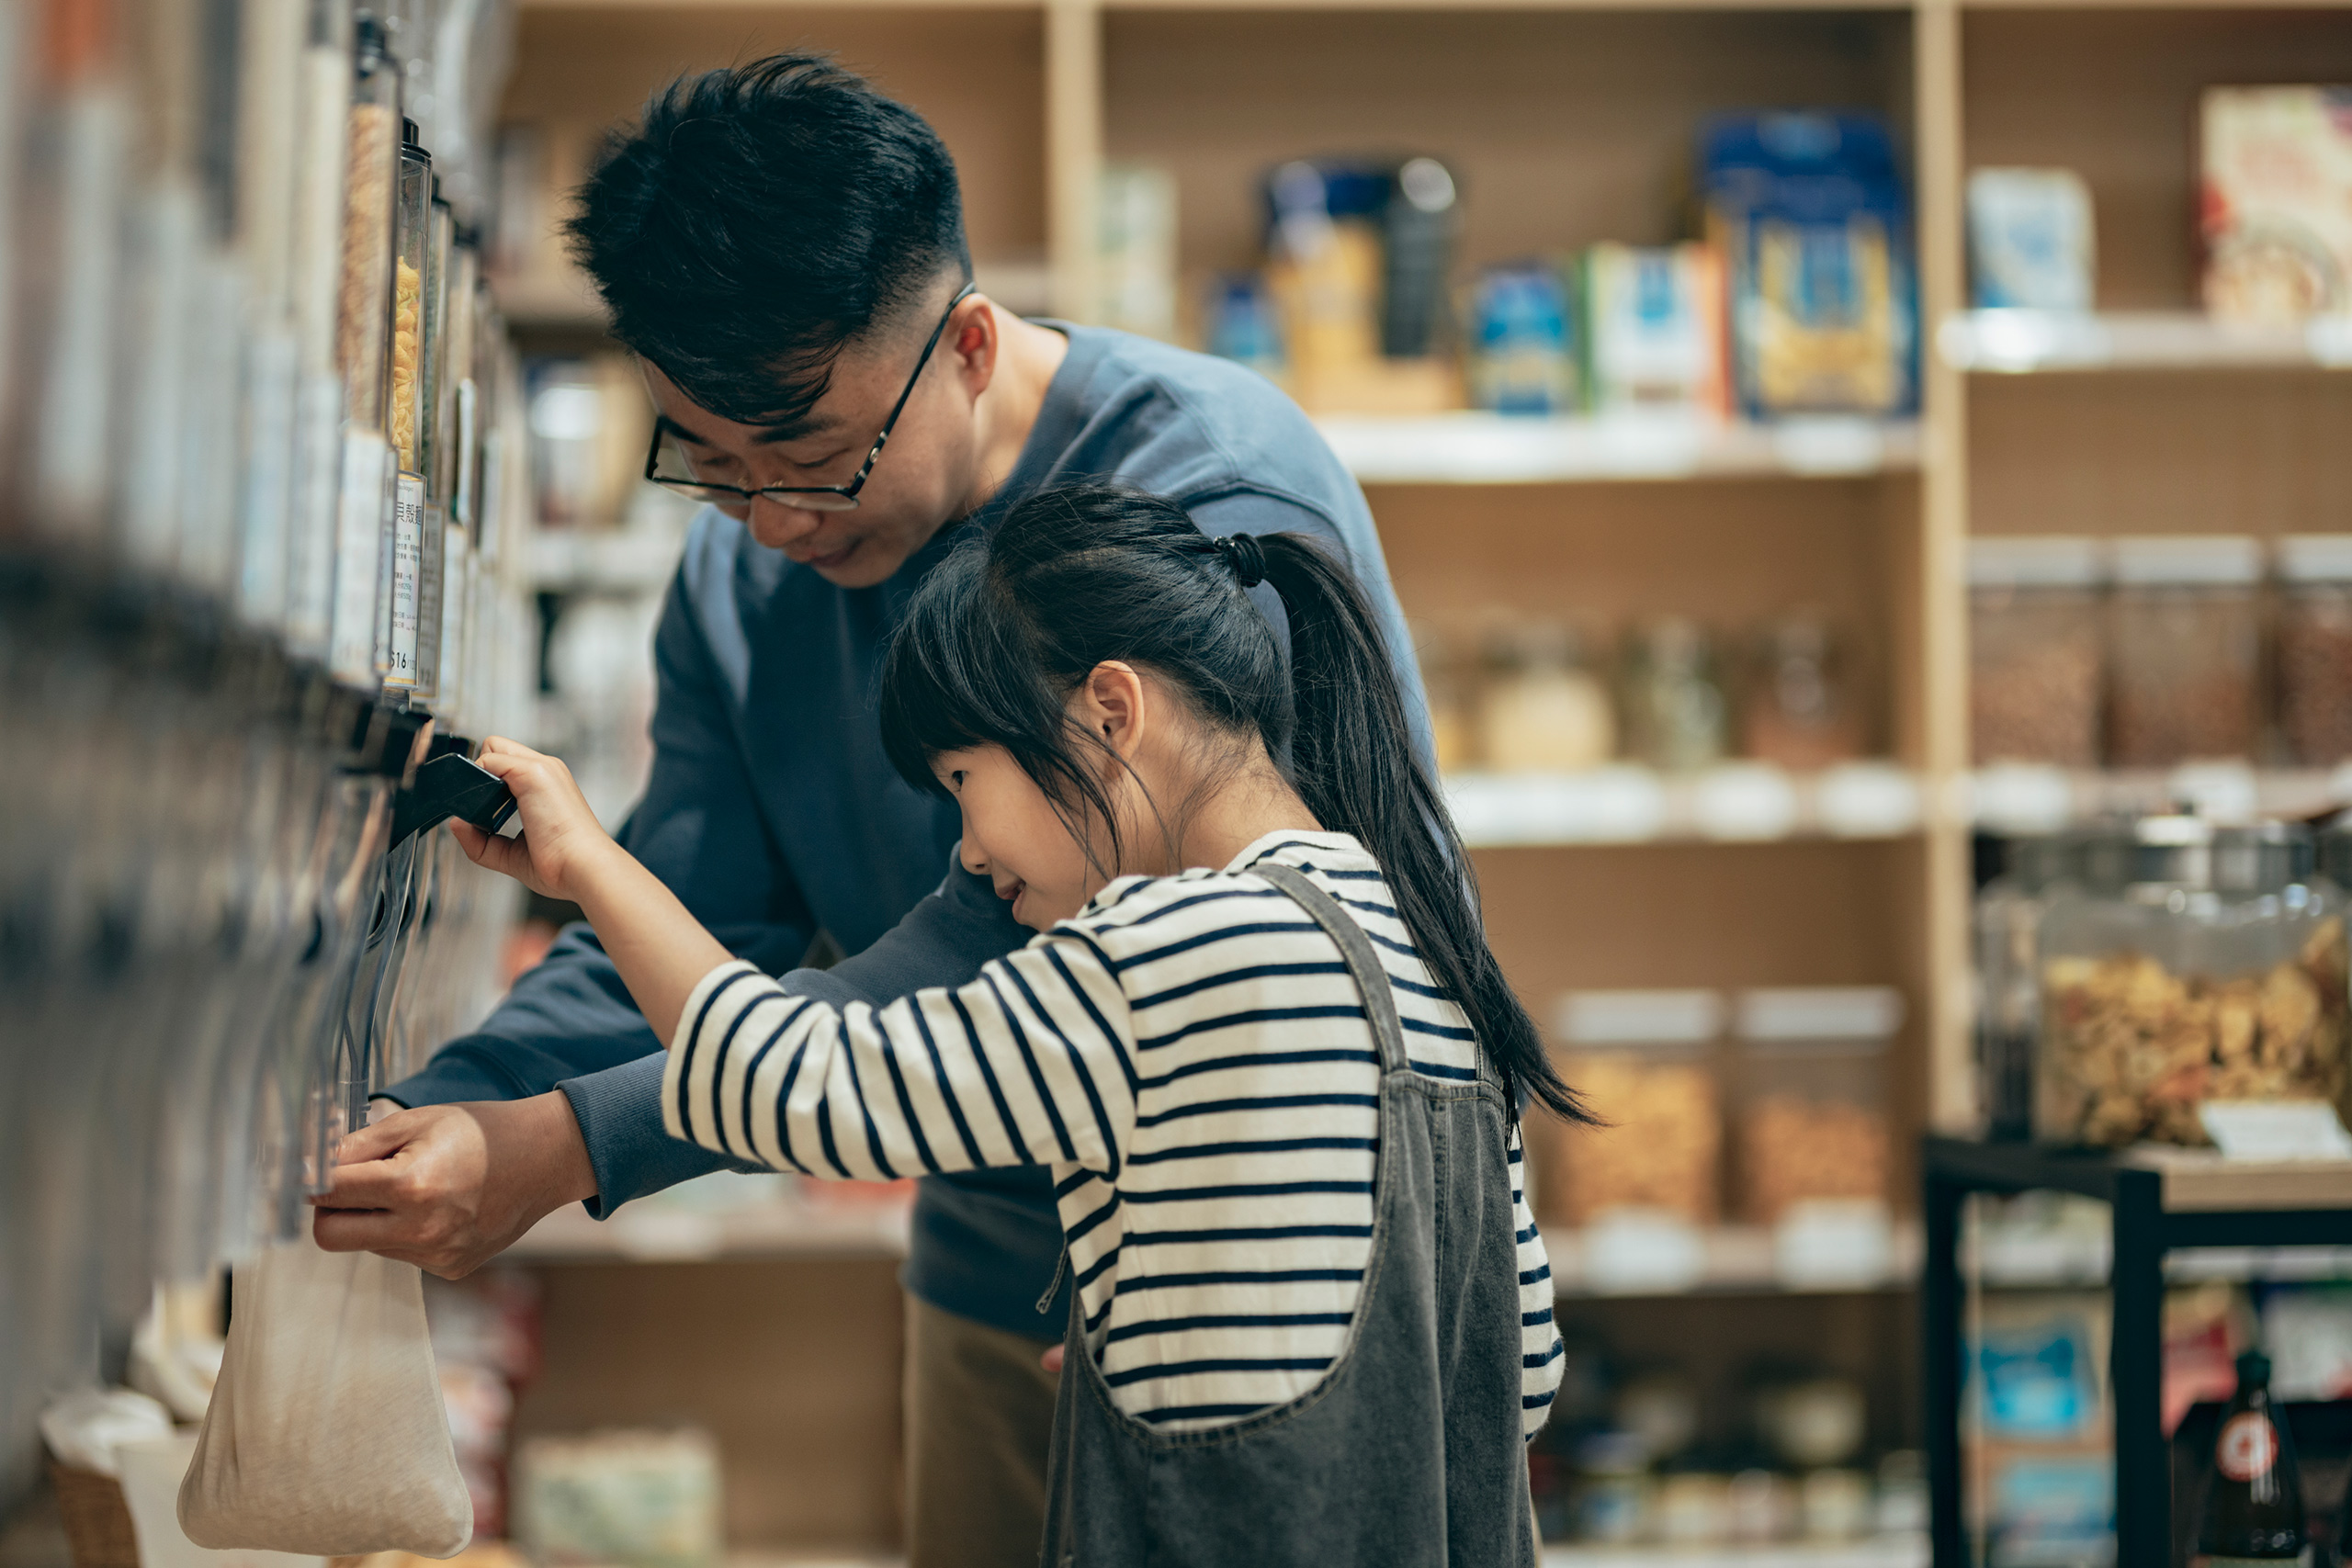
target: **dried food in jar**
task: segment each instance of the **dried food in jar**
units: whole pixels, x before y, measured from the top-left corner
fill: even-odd
[[[1561,1208],[1569,1223],[1582,1224],[1610,1208],[1633,1207],[1665,1211],[1697,1224],[1711,1224],[1717,1213],[1716,1179],[1722,1122],[1716,1079],[1710,1068],[1701,1062],[1658,1063],[1614,1054],[1579,1056],[1570,1071],[1579,1094],[1611,1123],[1603,1129],[1577,1129],[1563,1140]]]
[[[2143,953],[2052,958],[2044,964],[2044,1024],[2058,1124],[2087,1143],[2109,1146],[2144,1139],[2188,1145],[2206,1143],[2197,1109],[2204,1100],[2342,1099],[2346,1086],[2346,956],[2344,922],[2332,917],[2314,927],[2296,956],[2258,973],[2220,979],[2179,975]]]
[[[1768,1094],[1749,1106],[1740,1120],[1742,1193],[1747,1211],[1760,1223],[1774,1223],[1794,1203],[1809,1199],[1884,1198],[1888,1190],[1890,1137],[1885,1115],[1864,1105],[1788,1093]]]
[[[2293,760],[2305,766],[2329,767],[2352,757],[2352,535],[2293,536],[2279,540],[2278,566],[2283,587],[2278,624],[2278,716],[2282,737]]]
[[[422,276],[404,258],[396,258],[397,276],[393,325],[390,434],[402,469],[413,473],[417,468],[418,380],[421,353]]]
[[[2238,536],[2127,537],[2113,544],[2117,587],[2111,613],[2110,762],[2122,767],[2165,767],[2193,760],[2252,758],[2257,741],[2259,623],[2256,587],[2262,565],[2256,541]]]
[[[2019,761],[2084,769],[2097,765],[2105,659],[2102,632],[2096,614],[2104,569],[2098,547],[2089,538],[2002,538],[1973,539],[1969,549],[1972,755],[1978,764]]]
[[[393,204],[401,118],[396,107],[361,102],[351,107],[341,291],[338,312],[338,364],[345,378],[348,416],[362,426],[381,428],[393,240]]]

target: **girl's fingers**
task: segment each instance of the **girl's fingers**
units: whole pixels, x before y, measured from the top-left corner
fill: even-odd
[[[531,885],[531,863],[526,836],[519,834],[511,839],[483,832],[469,824],[453,820],[449,826],[469,859],[477,864]]]

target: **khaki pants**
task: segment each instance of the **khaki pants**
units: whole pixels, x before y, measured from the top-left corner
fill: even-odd
[[[1035,1568],[1042,1542],[1046,1468],[1058,1378],[1039,1366],[1039,1355],[1054,1341],[1011,1335],[907,1296],[905,1384],[908,1568]]]

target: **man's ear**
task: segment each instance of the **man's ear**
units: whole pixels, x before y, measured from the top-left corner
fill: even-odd
[[[1001,345],[994,309],[986,297],[976,293],[956,307],[943,334],[943,347],[949,355],[967,396],[977,399],[991,384]]]
[[[1133,667],[1122,661],[1106,661],[1095,667],[1077,694],[1079,716],[1090,733],[1122,758],[1133,761],[1149,720],[1148,699],[1143,682]]]

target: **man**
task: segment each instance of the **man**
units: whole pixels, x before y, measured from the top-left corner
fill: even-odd
[[[1180,501],[1208,533],[1305,531],[1349,558],[1383,610],[1415,705],[1420,692],[1363,495],[1294,405],[1250,371],[1113,332],[1023,321],[973,290],[953,160],[922,118],[821,57],[784,56],[678,81],[589,179],[570,233],[623,342],[639,354],[660,418],[648,473],[714,502],[696,518],[658,630],[653,773],[620,838],[734,951],[805,992],[843,1003],[960,983],[1025,939],[987,883],[955,867],[956,809],[907,789],[884,760],[871,704],[878,654],[904,603],[963,527],[984,526],[1008,497],[1064,478],[1107,475]],[[720,1164],[662,1131],[660,1052],[590,929],[573,926],[477,1032],[454,1041],[389,1098],[406,1107],[351,1140],[315,1232],[328,1249],[372,1249],[452,1277],[479,1267],[561,1202],[582,1201],[597,1214]],[[1038,1360],[1068,1319],[1060,1235],[1046,1171],[1035,1168],[925,1179],[907,1264],[910,1551],[915,1568],[1032,1563],[1037,1551],[1054,1383]],[[820,930],[853,956],[829,970],[795,969]],[[1260,606],[1282,627],[1280,600],[1261,587]]]

